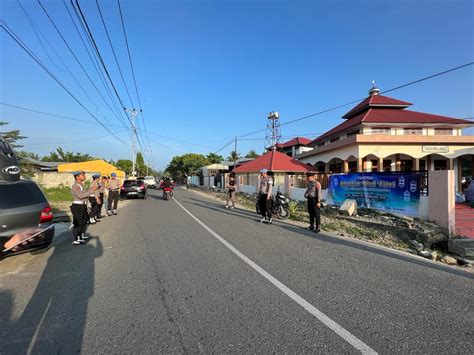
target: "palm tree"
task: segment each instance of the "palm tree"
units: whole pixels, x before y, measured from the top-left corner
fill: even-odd
[[[231,151],[229,156],[227,158],[228,161],[232,161],[237,160],[240,158],[240,154],[235,151]]]

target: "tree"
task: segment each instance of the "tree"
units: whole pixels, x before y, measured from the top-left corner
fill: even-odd
[[[88,154],[78,153],[80,152],[75,153],[67,151],[64,151],[60,146],[54,152],[50,152],[49,156],[45,156],[40,160],[47,162],[81,162],[88,161],[97,159]]]
[[[119,169],[127,173],[127,174],[131,174],[133,164],[131,160],[124,159],[120,159],[116,162],[115,166]]]
[[[256,153],[256,151],[252,149],[252,150],[249,151],[245,157],[246,158],[256,158],[260,156],[258,155],[260,154]]]
[[[215,153],[210,153],[206,155],[207,161],[208,159],[209,164],[215,164],[220,163],[225,159],[222,156]]]
[[[237,160],[242,157],[240,155],[240,154],[235,151],[231,151],[229,156],[227,158],[228,161],[232,161]]]
[[[187,175],[191,175],[195,171],[200,168],[209,164],[208,160],[205,156],[201,154],[190,153],[180,156],[174,156],[164,172],[174,177],[182,179]]]
[[[13,130],[11,131],[0,131],[0,136],[1,136],[9,143],[13,150],[14,149],[21,148],[24,146],[15,143],[19,140],[25,139],[26,137],[21,135],[19,130]],[[4,126],[8,124],[8,122],[0,121],[0,127]]]

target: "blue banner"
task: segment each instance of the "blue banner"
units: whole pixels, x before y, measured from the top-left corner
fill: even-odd
[[[347,199],[353,199],[357,201],[357,207],[370,208],[387,212],[415,216],[419,215],[420,186],[421,174],[407,172],[379,173],[374,173],[357,173],[351,174],[331,175],[329,178],[327,203],[335,205],[340,205]]]

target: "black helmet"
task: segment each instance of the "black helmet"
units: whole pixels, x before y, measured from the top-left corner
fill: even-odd
[[[18,161],[16,156],[12,148],[4,138],[0,137],[0,181],[17,182],[20,178],[20,169],[18,165]]]

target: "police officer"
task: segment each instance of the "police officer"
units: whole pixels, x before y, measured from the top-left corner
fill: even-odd
[[[104,195],[106,187],[107,180],[107,176],[102,176],[100,181],[99,184],[99,189],[97,190],[99,194],[99,205],[96,219],[99,219],[99,221],[102,217],[102,210],[104,203]]]
[[[320,209],[321,205],[320,203],[321,185],[316,179],[314,173],[307,173],[307,189],[305,193],[305,197],[307,200],[307,206],[310,219],[310,226],[305,229],[310,230],[316,233],[320,233]]]
[[[107,187],[108,191],[108,208],[107,215],[111,217],[112,214],[117,215],[117,209],[119,197],[120,187],[120,182],[118,178],[117,180],[117,176],[116,173],[112,173]]]
[[[260,221],[262,223],[272,224],[272,190],[273,182],[272,178],[268,174],[268,169],[260,169],[260,180],[258,201],[262,217]]]
[[[75,181],[71,188],[71,192],[73,199],[72,205],[70,207],[73,217],[73,236],[74,238],[73,245],[79,245],[86,242],[89,237],[85,237],[86,225],[88,219],[87,206],[87,201],[90,195],[93,194],[97,187],[92,187],[87,190],[84,190],[83,183],[86,177],[84,171],[74,171],[73,174]]]
[[[91,224],[95,224],[95,223],[100,221],[99,214],[100,199],[99,195],[100,191],[100,183],[99,178],[100,180],[100,174],[93,174],[92,177],[93,180],[91,186],[94,190],[93,192],[89,197],[89,201],[91,205],[91,209],[89,215],[89,223]]]

